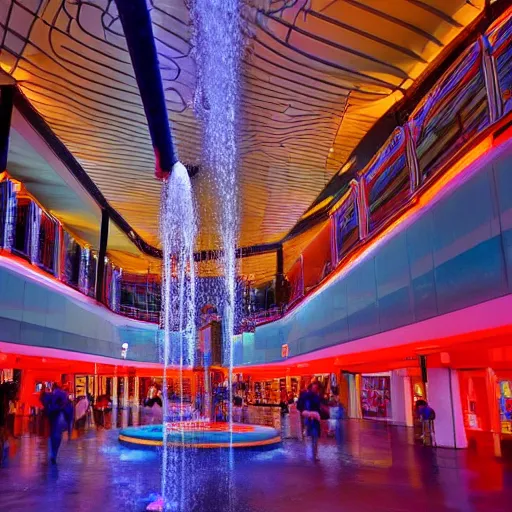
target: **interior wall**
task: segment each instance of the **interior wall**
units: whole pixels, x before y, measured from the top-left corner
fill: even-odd
[[[273,362],[281,360],[281,345],[288,344],[290,357],[387,331],[507,295],[512,292],[512,216],[512,175],[509,170],[512,153],[512,141],[471,166],[458,180],[456,186],[444,193],[419,216],[376,247],[346,272],[312,295],[282,319],[256,328],[254,344],[250,360],[243,354],[243,364]]]

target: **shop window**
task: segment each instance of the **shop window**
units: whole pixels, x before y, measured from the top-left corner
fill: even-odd
[[[361,395],[361,402],[362,414],[364,418],[381,419],[388,419],[391,415],[390,376],[362,376]]]
[[[324,227],[308,245],[303,252],[303,266],[304,288],[306,292],[315,287],[331,272],[331,236],[332,228],[329,222]]]
[[[27,257],[29,256],[29,231],[30,205],[31,201],[27,198],[19,197],[16,212],[16,219],[14,232],[13,249],[14,252]]]
[[[430,93],[420,104],[410,118],[409,123],[418,158],[420,172],[423,181],[428,180],[438,172],[442,166],[451,157],[471,138],[489,124],[489,111],[484,76],[481,67],[481,50],[478,42],[467,49],[458,60],[447,72]]]
[[[301,298],[304,294],[304,283],[303,264],[302,255],[293,265],[287,274],[287,279],[290,285],[290,298],[289,303],[292,304]]]
[[[369,226],[370,232],[379,227],[390,217],[406,204],[411,194],[410,185],[410,174],[406,156],[406,143],[403,129],[397,128],[380,151],[373,159],[362,175],[366,183],[366,189],[369,213]]]
[[[55,246],[55,242],[57,226],[56,222],[44,212],[42,211],[39,235],[38,254],[38,262],[40,266],[52,274],[54,270]]]
[[[80,270],[81,250],[79,244],[66,232],[64,233],[65,253],[64,257],[65,259],[63,280],[69,285],[74,287],[78,287]]]
[[[503,17],[494,24],[488,32],[488,38],[492,47],[492,51],[496,64],[496,68],[501,99],[503,107],[503,112],[506,113],[512,110],[512,46],[511,42],[512,38],[512,18],[508,10]]]
[[[336,252],[336,263],[338,263],[355,247],[359,240],[359,229],[355,195],[352,191],[346,199],[336,211],[333,215],[334,228],[336,240],[335,248]]]
[[[499,400],[499,406],[501,426],[501,433],[506,434],[512,435],[512,381],[508,380],[504,380],[499,382],[499,389],[500,393]]]

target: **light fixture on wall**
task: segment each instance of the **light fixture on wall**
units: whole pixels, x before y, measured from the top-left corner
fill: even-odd
[[[130,346],[126,342],[122,344],[122,348],[121,357],[122,359],[126,359],[127,355],[128,347]]]

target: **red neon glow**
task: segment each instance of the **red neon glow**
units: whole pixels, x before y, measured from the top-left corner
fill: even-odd
[[[326,367],[342,366],[346,367],[350,364],[360,364],[370,361],[384,361],[387,357],[390,362],[390,368],[409,365],[405,360],[396,362],[406,354],[424,353],[427,343],[433,353],[452,345],[473,341],[487,344],[487,339],[498,337],[502,340],[512,335],[512,326],[509,313],[512,309],[512,294],[503,297],[416,323],[349,342],[321,349],[314,352],[296,356],[286,360],[254,366],[240,367],[234,371],[249,373],[255,372],[281,373],[285,370],[295,369],[298,374],[314,374],[316,369],[325,370]],[[385,356],[384,351],[390,351]]]

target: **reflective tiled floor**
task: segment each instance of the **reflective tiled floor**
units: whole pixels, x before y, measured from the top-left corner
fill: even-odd
[[[413,445],[408,429],[392,427],[379,423],[349,421],[344,442],[340,447],[331,439],[321,439],[320,462],[311,462],[304,444],[290,439],[277,451],[236,453],[234,457],[232,472],[227,476],[227,455],[214,452],[191,454],[185,472],[188,485],[194,488],[195,499],[187,504],[187,512],[297,512],[336,511],[359,512],[447,511],[496,512],[512,510],[512,467],[490,456],[478,455],[470,451],[434,450]],[[91,430],[75,439],[63,442],[57,467],[47,464],[46,442],[41,437],[22,437],[14,447],[7,465],[0,469],[0,512],[69,511],[143,511],[151,497],[160,487],[160,457],[158,453],[121,448],[116,441],[117,431]]]

